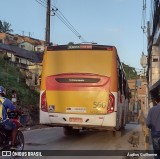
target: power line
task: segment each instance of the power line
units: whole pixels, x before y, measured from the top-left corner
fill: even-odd
[[[143,33],[146,33],[146,27],[147,29],[146,24],[146,0],[143,0],[143,5],[142,14],[141,27],[142,31],[143,29]]]
[[[79,35],[67,22],[66,22],[57,12],[55,15],[69,28],[74,34],[80,38],[82,37],[80,36]]]
[[[80,34],[73,26],[72,24],[71,26],[71,24],[64,16],[59,10],[55,9],[57,10],[53,9],[52,12],[53,10],[53,15],[55,15],[69,28],[82,42],[86,42],[86,41]],[[59,11],[59,13],[57,12]]]
[[[46,8],[48,6],[45,6],[46,4],[46,2],[44,6],[44,4],[43,1],[39,0],[34,0],[42,6]]]
[[[55,15],[66,25],[67,23],[67,27],[81,40],[83,41],[81,42],[86,42],[86,41],[80,34],[73,26],[63,14],[60,10],[59,12],[59,9],[56,7],[52,5],[53,9],[52,7],[52,10],[54,14]],[[57,13],[58,12],[60,13]]]
[[[147,6],[146,8],[147,4],[146,6],[146,0],[143,0],[142,14],[141,24],[141,28],[143,31],[143,51],[141,52],[144,52],[145,45],[144,38],[145,34],[147,36],[146,32],[147,34],[146,20],[146,10]]]
[[[76,35],[82,42],[86,42],[86,41],[74,27],[62,13],[58,8],[52,5],[51,4],[52,7],[51,12],[53,12],[53,16],[55,16],[55,15],[60,19],[62,23],[66,25],[70,30],[71,32],[72,30],[72,33]],[[34,0],[37,2],[42,6],[46,8],[47,4],[46,0]]]
[[[55,9],[56,10],[52,9],[55,11],[55,15],[57,12],[61,13],[59,14],[63,16],[62,17],[71,27],[73,31],[74,29],[74,31],[77,35],[79,38],[83,39],[84,43],[86,41],[79,33],[74,27],[63,14],[60,10],[59,12],[59,9],[54,6],[53,6]]]

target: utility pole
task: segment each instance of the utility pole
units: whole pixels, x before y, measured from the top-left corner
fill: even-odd
[[[50,13],[51,1],[49,0],[47,0],[47,6],[46,19],[46,35],[45,39],[47,46],[50,42]]]
[[[147,43],[149,46],[149,44],[151,40],[150,27],[150,22],[148,20],[147,25],[147,41],[148,39]]]

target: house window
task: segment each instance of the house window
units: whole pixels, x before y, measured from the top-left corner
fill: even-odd
[[[21,49],[22,47],[24,50],[25,46],[26,45],[21,45]]]
[[[16,57],[15,61],[18,63],[19,63],[19,58]]]
[[[153,58],[152,62],[158,62],[158,58]]]
[[[41,50],[41,48],[37,48],[37,51],[40,52]]]

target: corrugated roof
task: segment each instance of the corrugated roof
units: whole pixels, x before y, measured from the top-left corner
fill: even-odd
[[[30,51],[17,47],[18,46],[8,45],[0,43],[0,49],[1,49],[11,52],[16,56],[24,58],[29,60],[30,61],[34,62],[35,63],[40,63],[42,62],[43,54],[44,53],[38,52]]]

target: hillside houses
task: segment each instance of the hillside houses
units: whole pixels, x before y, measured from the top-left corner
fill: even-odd
[[[41,40],[26,36],[18,35],[19,34],[4,33],[0,33],[0,43],[9,45],[13,45],[24,49],[30,51],[36,51],[43,52],[44,50],[45,41]]]
[[[24,74],[26,78],[26,84],[29,86],[34,87],[40,83],[39,81],[39,77],[41,74],[41,67],[42,59],[45,43],[45,41],[22,35],[7,33],[0,33],[0,48],[1,52],[5,53],[7,56],[9,60],[9,61],[18,66],[19,66],[20,69]]]
[[[13,64],[19,67],[21,72],[23,73],[26,79],[26,84],[31,87],[36,89],[36,87],[40,84],[39,80],[40,74],[41,76],[42,59],[43,53],[41,52],[30,51],[20,48],[19,47],[15,45],[11,45],[0,43],[0,49],[1,53],[6,55],[6,58]]]

